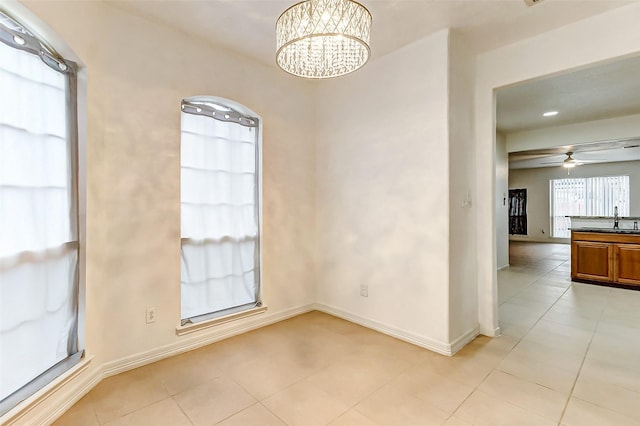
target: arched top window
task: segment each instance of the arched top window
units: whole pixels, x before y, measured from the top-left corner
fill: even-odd
[[[183,99],[181,107],[181,229],[182,264],[181,269],[181,316],[183,325],[240,312],[260,306],[260,222],[259,218],[260,182],[260,118],[245,107],[223,98],[199,96]]]

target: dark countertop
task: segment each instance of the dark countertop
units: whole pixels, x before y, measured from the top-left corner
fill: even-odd
[[[572,231],[581,232],[594,232],[601,233],[622,234],[635,234],[640,235],[640,230],[626,229],[601,228],[594,228],[582,227],[575,229],[571,228]]]
[[[587,219],[606,220],[614,220],[614,216],[565,216],[574,219]],[[618,220],[640,220],[640,217],[624,217],[620,216]]]

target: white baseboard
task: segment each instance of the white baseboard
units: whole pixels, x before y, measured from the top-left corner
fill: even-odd
[[[451,350],[452,354],[456,353],[466,345],[473,340],[479,335],[479,327],[476,326],[454,340],[451,344]]]
[[[78,385],[65,391],[65,396],[61,396],[62,403],[56,406],[54,410],[47,413],[38,424],[41,425],[50,425],[60,417],[77,402],[88,393],[96,386],[97,386],[104,377],[100,369],[87,376],[82,378],[82,382]]]
[[[498,267],[497,270],[499,271],[510,267],[510,264],[505,264],[505,265]]]
[[[443,355],[452,356],[455,352],[450,344],[427,337],[408,332],[386,324],[350,313],[335,307],[323,304],[315,304],[315,309],[360,325],[413,344]]]
[[[176,342],[163,346],[108,362],[103,365],[103,376],[108,377],[114,375],[182,353],[199,348],[218,341],[259,328],[308,312],[314,310],[314,304],[308,304],[274,313],[265,313],[258,316],[248,318],[246,321],[239,321],[219,329],[214,327],[200,333],[194,333],[181,336]]]
[[[87,357],[77,365],[19,404],[0,418],[0,424],[9,426],[30,425],[49,425],[99,383],[102,378],[101,370],[99,368],[91,370],[89,367],[93,357]]]
[[[252,317],[246,321],[240,321],[236,324],[231,324],[219,330],[209,329],[205,332],[188,334],[174,343],[105,363],[87,372],[86,366],[71,377],[52,384],[0,418],[0,424],[10,426],[18,426],[49,425],[61,416],[73,405],[105,378],[117,374],[175,355],[262,327],[314,310],[315,304],[309,304],[284,310],[279,312]]]
[[[468,331],[450,344],[402,330],[380,322],[352,314],[334,307],[322,304],[308,304],[275,313],[257,316],[245,321],[230,325],[221,330],[210,329],[206,332],[189,334],[184,339],[180,338],[174,343],[106,363],[86,374],[82,371],[76,374],[73,379],[53,387],[32,401],[26,401],[25,406],[19,407],[2,418],[2,422],[8,426],[37,425],[48,425],[52,423],[92,389],[104,378],[191,350],[314,310],[319,310],[427,349],[450,357],[479,334],[477,328]]]

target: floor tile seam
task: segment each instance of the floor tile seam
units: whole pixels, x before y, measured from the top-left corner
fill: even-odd
[[[541,277],[542,278],[550,274],[555,271],[560,267],[568,262],[570,262],[571,259],[569,257],[568,259],[564,261],[560,264],[548,271],[544,273]],[[568,272],[566,271],[558,271],[561,272]]]
[[[216,380],[223,379],[227,380],[231,382],[240,388],[250,397],[255,401],[253,403],[229,415],[225,419],[237,414],[243,410],[261,401],[257,398],[243,386],[239,383],[232,377],[226,373],[223,373],[222,375],[212,378],[183,391],[174,395],[169,395],[175,402],[191,423],[195,424],[191,418],[183,409],[179,402],[174,398],[181,394],[192,390],[196,388],[204,385],[208,383]]]
[[[347,408],[346,410],[330,420],[332,421],[343,415],[351,410],[355,410],[359,413],[364,416],[368,419],[377,424],[377,422],[366,414],[356,408],[359,405],[372,395],[391,383],[411,368],[415,366],[422,361],[415,361],[411,363],[406,367],[396,374],[391,376],[388,380],[384,381],[381,385],[374,388],[370,391],[366,393],[359,399],[352,404],[348,404],[343,401],[341,401]],[[427,403],[431,408],[434,405],[414,396],[413,397],[421,401]],[[323,390],[312,384],[311,384],[314,388],[323,392],[330,396],[328,393]],[[438,409],[440,408],[434,407]]]
[[[481,393],[490,398],[498,400],[503,403],[539,417],[546,420],[550,420],[550,419],[537,413],[513,403],[505,400],[501,398],[498,398],[487,392],[479,388],[479,384],[465,399],[456,409],[446,420],[445,423],[451,418],[455,416],[459,410],[470,397],[477,392]],[[483,382],[487,379],[485,378]]]
[[[565,289],[561,295],[559,295],[555,302],[550,306],[545,311],[535,322],[535,323],[528,328],[527,331],[514,346],[509,353],[511,353],[515,348],[519,346],[524,339],[530,332],[549,312],[556,304],[560,299],[562,297],[566,294],[570,286],[566,289]]]
[[[458,385],[468,387],[473,389],[471,393],[477,388],[473,387],[468,384],[461,381],[453,377],[450,377],[446,375],[441,374],[437,372],[433,372],[429,371],[429,373],[438,377],[438,378],[451,381]],[[439,407],[434,405],[432,402],[425,400],[414,394],[412,396],[428,405],[433,408],[435,408],[448,414],[447,412]],[[394,380],[398,379],[403,373],[411,367],[407,368],[400,373],[394,378],[388,381],[385,385],[390,383]],[[384,385],[378,389],[379,391]]]
[[[354,410],[365,417],[369,420],[376,424],[380,424],[374,418],[370,417],[367,413],[360,410],[356,407],[373,394],[392,382],[390,381],[375,390],[369,393],[365,396],[359,401],[352,405],[347,411]],[[412,397],[423,404],[427,405],[429,408],[437,410],[446,415],[445,422],[454,414],[449,414],[448,412],[437,406],[431,402],[418,397],[417,395],[411,394],[411,398]]]
[[[177,400],[175,400],[174,395],[171,395],[170,397],[174,402],[179,409],[183,414],[187,420],[188,420],[191,425],[195,425],[195,424],[188,414],[187,414]]]
[[[530,288],[533,285],[539,281],[544,278],[549,274],[557,269],[560,265],[558,265],[558,266],[540,275],[531,282],[521,289],[518,290],[515,294],[505,301],[505,302],[515,297],[519,294],[525,290]],[[560,297],[566,293],[566,288],[565,290]]]
[[[601,320],[605,310],[601,310],[600,317],[593,330],[592,335],[577,373],[569,393],[569,396],[566,401],[559,422],[561,423],[566,413],[569,404],[574,392],[577,383],[580,377],[586,359],[599,326]]]
[[[228,380],[232,382],[239,387],[258,403],[266,399],[279,392],[288,388],[295,383],[288,385],[281,389],[271,393],[261,398],[260,398],[255,395],[241,383],[238,381],[230,374],[223,376]]]
[[[168,394],[163,397],[163,398],[156,400],[153,401],[145,405],[139,407],[135,409],[118,416],[105,422],[100,421],[97,410],[94,410],[94,413],[96,416],[100,425],[103,425],[118,419],[126,417],[126,416],[141,410],[149,407],[159,402],[160,402],[173,397],[172,396]]]
[[[56,420],[56,421],[68,414],[72,413],[72,409],[73,410],[82,398],[88,398],[88,401],[85,403],[89,406],[85,410],[90,411],[99,426],[103,424],[100,420],[95,409],[91,394],[91,391],[89,391],[64,412]]]
[[[279,418],[283,423],[287,424],[284,420],[279,417],[276,413],[269,409],[267,405],[264,404],[265,401],[279,393],[283,392],[307,380],[312,376],[323,370],[325,368],[321,368],[289,384],[282,388],[267,395],[262,398],[258,398],[238,383],[237,384],[259,403],[262,405]],[[330,397],[334,399],[334,396],[312,383],[308,384],[314,388],[314,389],[325,394]],[[347,406],[349,405],[345,403],[336,398],[335,399]],[[340,415],[344,414],[343,411]],[[346,410],[348,411],[351,407]]]
[[[456,414],[462,405],[477,391],[479,391],[486,394],[486,392],[481,391],[479,388],[494,371],[499,371],[497,366],[491,369],[486,375],[473,389],[455,409],[451,414],[446,420],[445,422],[447,421]],[[511,352],[510,350],[509,353]],[[506,359],[506,354],[505,357]]]
[[[570,397],[581,401],[582,402],[595,406],[599,408],[623,417],[629,420],[634,423],[639,424],[640,424],[640,420],[638,419],[633,418],[626,414],[621,412],[599,404],[585,399],[577,396],[572,396]]]
[[[269,408],[269,407],[262,403],[262,401],[258,401],[257,404],[261,405],[263,407],[270,413],[283,423],[285,425],[290,425],[284,420],[286,419],[281,418],[278,414]],[[251,407],[246,407],[249,408]]]
[[[268,399],[281,392],[283,392],[291,388],[296,385],[300,384],[304,381],[308,379],[313,375],[317,373],[322,369],[308,375],[285,387],[269,395],[257,401],[275,415],[285,424],[288,425],[288,423],[265,405],[264,402]],[[312,383],[309,383],[309,386],[312,386],[315,390],[320,392],[335,400],[344,405],[347,408],[328,421],[330,422],[336,419],[344,414],[354,407],[350,406],[341,400],[323,389]]]
[[[102,424],[99,419],[96,412],[92,408],[92,413],[95,420],[98,425],[102,425]],[[68,411],[63,414],[63,416],[68,412]]]
[[[372,419],[364,413],[356,409],[356,407],[363,402],[372,395],[386,386],[390,384],[411,368],[420,363],[422,361],[415,361],[395,375],[384,381],[381,385],[376,387],[370,391],[366,393],[358,400],[351,405],[347,404],[348,408],[345,412],[347,412],[352,409],[363,415],[368,419],[376,423],[378,423],[373,419]],[[431,406],[433,404],[428,404]],[[339,414],[341,415],[345,413]]]
[[[564,392],[557,390],[541,384],[530,381],[524,378],[518,376],[509,372],[498,370],[497,371],[501,373],[506,374],[516,379],[533,385],[542,387],[555,393],[559,394],[564,395]],[[539,413],[529,409],[526,404],[521,405],[519,404],[504,400],[505,402],[509,402],[510,404],[518,407],[527,412],[532,413],[551,421],[559,422],[561,418],[555,419],[551,418]],[[478,389],[482,392],[492,397],[498,399],[502,399],[498,396],[490,393],[482,389]]]
[[[216,422],[214,425],[218,425],[221,424],[227,420],[242,412],[243,411],[248,409],[256,405],[260,405],[266,409],[272,414],[285,424],[288,424],[265,406],[260,401],[256,400],[255,402],[248,406],[241,409],[240,410],[230,414]],[[194,425],[193,421],[191,425]]]
[[[640,401],[640,390],[636,390],[622,385],[617,384],[613,384],[609,382],[605,382],[605,385],[608,385],[609,387],[618,388],[630,393],[635,394],[637,394],[637,398],[635,398],[636,401]],[[602,381],[603,380],[593,379],[584,379],[589,382],[601,383]],[[597,405],[600,405],[596,402],[595,402],[587,400],[583,397],[576,396],[574,397],[579,398]]]
[[[585,352],[587,348],[588,342],[583,342],[572,340],[569,338],[562,338],[565,336],[556,336],[564,343],[571,345],[581,346],[585,346],[584,350],[571,349],[567,348],[558,348],[559,351],[569,354],[575,354],[581,356]],[[526,341],[545,346],[558,346],[558,342],[551,345],[549,341],[545,341],[543,337],[531,337]]]

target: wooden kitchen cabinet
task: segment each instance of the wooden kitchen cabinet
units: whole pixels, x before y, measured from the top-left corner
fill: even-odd
[[[614,281],[621,284],[634,285],[640,286],[640,245],[626,244],[614,244]]]
[[[572,231],[571,262],[571,274],[572,280],[624,285],[640,288],[640,234],[622,234],[607,232],[588,232]]]
[[[572,277],[588,280],[610,282],[614,280],[613,256],[613,245],[609,243],[585,241],[574,241],[572,244]]]

